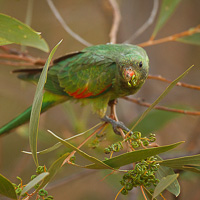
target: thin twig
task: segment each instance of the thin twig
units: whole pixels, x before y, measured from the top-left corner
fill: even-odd
[[[35,66],[35,64],[34,63],[24,62],[19,62],[5,61],[0,61],[0,65],[4,65],[15,66]]]
[[[0,59],[7,59],[12,60],[23,61],[31,63],[34,65],[44,65],[46,61],[45,59],[35,58],[33,57],[20,54],[19,55],[11,54],[2,53],[1,55],[0,53]],[[19,65],[20,67],[20,64]]]
[[[117,34],[119,27],[121,19],[121,15],[119,7],[116,1],[117,0],[109,0],[110,5],[112,6],[113,12],[113,21],[111,29],[109,36],[110,36],[110,43],[115,44],[117,40]]]
[[[196,26],[195,28],[179,33],[169,36],[165,37],[160,39],[154,40],[151,38],[146,42],[138,44],[138,46],[144,47],[149,46],[155,45],[158,44],[172,41],[176,41],[179,38],[192,35],[196,33],[200,32],[200,25]]]
[[[184,83],[180,82],[179,82],[175,85],[188,88],[198,90],[200,90],[200,86],[189,84]],[[153,79],[169,83],[173,82],[172,81],[165,78],[159,75],[158,76],[152,75],[148,75],[148,79]]]
[[[53,3],[52,0],[46,0],[50,8],[54,15],[62,26],[67,33],[69,34],[75,39],[81,43],[86,46],[91,46],[92,44],[88,42],[81,37],[73,31],[69,27],[65,22],[63,18],[61,16],[57,9]]]
[[[76,148],[79,149],[92,137],[98,132],[102,129],[108,124],[106,123],[103,124],[97,129],[89,136]],[[64,165],[64,164],[69,162],[70,158],[76,153],[75,149],[74,151],[72,151],[69,155],[64,161],[62,165]]]
[[[144,191],[143,186],[140,186],[141,191],[145,200],[147,200],[147,198]]]
[[[170,108],[162,106],[155,106],[154,109],[162,110],[172,112],[180,113],[181,114],[192,115],[199,116],[200,115],[200,111],[193,111],[183,110]],[[149,107],[151,106],[151,104],[146,102],[140,101],[142,100],[127,97],[123,97],[123,99],[124,99],[137,104],[142,106]]]
[[[159,0],[154,0],[153,4],[153,8],[151,12],[150,16],[146,22],[133,34],[130,38],[123,42],[124,43],[130,43],[134,41],[132,40],[134,40],[146,30],[154,21],[158,10],[159,4]]]

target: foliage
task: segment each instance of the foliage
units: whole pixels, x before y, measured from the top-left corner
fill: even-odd
[[[179,174],[174,173],[173,169],[177,169],[187,171],[191,171],[196,173],[200,173],[200,155],[186,156],[162,160],[158,155],[173,149],[183,142],[179,142],[174,144],[162,146],[155,146],[156,137],[155,133],[150,133],[160,129],[162,125],[166,123],[175,116],[173,115],[164,118],[161,113],[154,115],[149,113],[169,92],[192,68],[192,66],[170,84],[167,88],[147,110],[143,114],[138,120],[131,125],[134,132],[127,132],[123,139],[107,146],[104,150],[104,154],[110,154],[110,157],[103,160],[90,155],[83,150],[80,150],[80,147],[87,142],[87,138],[82,144],[77,147],[70,142],[75,138],[63,139],[50,131],[52,137],[59,143],[41,152],[37,152],[38,128],[43,95],[43,89],[46,81],[48,68],[59,43],[52,50],[48,58],[41,74],[34,98],[29,130],[29,137],[31,153],[34,161],[37,167],[36,171],[37,175],[32,175],[30,182],[24,185],[22,179],[18,177],[20,184],[16,185],[0,174],[0,194],[8,197],[12,199],[28,199],[36,193],[37,199],[41,198],[47,200],[53,199],[44,188],[57,174],[62,166],[66,164],[82,168],[101,170],[107,169],[122,174],[120,183],[122,187],[116,198],[120,194],[127,195],[129,191],[138,186],[143,189],[145,198],[150,198],[154,199],[160,195],[162,196],[163,191],[168,190],[177,197],[180,192],[180,187],[178,181]],[[39,34],[23,23],[9,16],[0,13],[0,45],[5,45],[13,43],[34,47],[48,52],[48,46],[44,39],[39,36]],[[161,43],[161,40],[157,41],[153,39],[171,16],[180,2],[180,0],[163,0],[156,25],[150,40],[140,46],[146,46],[158,43]],[[170,37],[174,41],[193,44],[200,44],[199,26],[179,34],[174,35]],[[39,166],[38,157],[38,153],[45,154],[56,150],[61,146],[68,150],[59,157],[54,158],[54,161],[47,170],[45,166]],[[93,149],[101,145],[102,137],[98,135],[106,135],[102,132],[108,130],[107,125],[102,123],[94,127],[83,135],[90,133],[89,139],[96,134],[96,141],[91,145]],[[152,120],[157,117],[162,118],[160,125],[153,123],[153,127],[147,129],[149,121],[143,120],[148,113]],[[82,165],[75,163],[75,153],[77,153],[83,158],[87,160],[90,164]],[[120,170],[120,168],[131,164],[132,168],[128,170]],[[162,42],[172,41],[165,38]],[[80,139],[83,134],[75,136]],[[92,129],[96,130],[91,134]],[[117,151],[118,155],[113,156]],[[129,152],[123,152],[124,150]]]

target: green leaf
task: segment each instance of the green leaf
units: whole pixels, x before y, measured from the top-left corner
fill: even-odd
[[[178,178],[179,174],[172,174],[174,175],[169,175],[165,177],[163,177],[155,188],[153,195],[153,198],[157,197],[162,191],[163,191]]]
[[[61,167],[64,161],[67,157],[68,155],[69,157],[69,153],[66,153],[59,158],[52,164],[48,170],[49,175],[46,177],[45,178],[37,190],[37,191],[42,188],[46,186],[50,181],[57,173]]]
[[[10,44],[11,44],[13,43],[9,41],[4,38],[0,37],[0,46]]]
[[[181,37],[176,39],[176,41],[184,43],[196,45],[200,45],[200,33],[196,33],[189,36],[187,36]]]
[[[168,176],[169,175],[173,175],[175,174],[173,170],[171,168],[163,166],[160,166],[157,172],[156,173],[156,177],[160,180],[164,177]],[[166,189],[177,197],[180,193],[180,186],[178,182],[178,180],[175,180],[174,182],[169,185]],[[160,160],[162,159],[158,156],[156,157]]]
[[[112,158],[110,159],[102,161],[107,165],[113,168],[118,168],[125,165],[135,162],[139,161],[148,157],[156,155],[170,150],[174,148],[183,143],[184,142],[180,142],[170,145],[163,146],[146,149],[138,150],[132,152],[128,152]],[[104,168],[99,168],[99,166],[95,164],[93,164],[85,166],[85,168],[94,169],[102,169]]]
[[[99,123],[87,130],[83,132],[72,136],[72,137],[65,139],[65,141],[69,141],[82,136],[86,134],[95,128],[102,124],[102,122]],[[59,142],[54,145],[48,148],[38,152],[36,153],[40,154],[45,154],[53,151],[57,149],[63,145],[61,144],[63,143]],[[23,151],[24,153],[31,154],[31,152]]]
[[[49,175],[49,172],[45,172],[40,174],[39,175],[29,182],[23,189],[21,193],[21,196],[30,190],[30,189],[34,188],[34,186],[40,182],[46,177]]]
[[[156,23],[156,25],[152,35],[152,39],[153,38],[157,35],[158,32],[164,25],[173,13],[180,2],[182,0],[163,0],[162,3],[158,19]]]
[[[46,82],[47,77],[47,73],[49,65],[54,54],[61,41],[53,48],[46,62],[39,79],[34,98],[32,108],[30,119],[29,132],[29,141],[32,154],[36,166],[38,166],[37,149],[37,144],[38,130],[40,113],[42,104],[43,96],[43,89]]]
[[[190,67],[182,74],[170,84],[160,96],[152,103],[150,107],[146,110],[145,111],[137,121],[131,129],[131,130],[135,129],[135,128],[146,116],[160,101],[164,98],[177,83],[195,66],[193,64],[191,67]]]
[[[187,171],[192,171],[198,173],[200,173],[200,169],[196,168],[200,166],[200,154],[197,155],[192,156],[188,156],[182,157],[171,159],[170,159],[159,161],[161,166],[162,165],[167,167],[176,168],[174,169],[179,169]]]
[[[8,16],[4,14],[0,14],[0,45],[5,45],[9,44],[14,43],[22,45],[34,47],[44,51],[47,52],[49,51],[49,48],[46,42],[43,38],[41,38],[40,34],[18,20],[12,17]]]
[[[112,169],[110,167],[103,162],[98,159],[87,154],[81,150],[77,148],[71,144],[59,137],[53,133],[54,132],[49,131],[52,135],[53,136],[65,146],[75,151],[81,155],[81,156],[94,163],[100,168]]]
[[[7,178],[0,174],[0,194],[9,198],[13,199],[17,199],[17,197],[14,186],[13,185]]]

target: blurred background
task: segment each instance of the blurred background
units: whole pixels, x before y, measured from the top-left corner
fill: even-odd
[[[60,0],[55,0],[55,5],[64,19],[71,29],[93,45],[109,43],[109,34],[112,23],[112,9],[107,0],[68,0],[64,1]],[[85,200],[96,199],[113,199],[121,187],[114,176],[103,181],[101,181],[108,172],[88,171],[70,166],[64,166],[49,186],[48,192],[56,199]],[[194,64],[195,66],[182,81],[191,84],[199,85],[200,69],[200,46],[186,44],[175,42],[170,42],[159,45],[151,46],[145,48],[150,58],[150,74],[155,75],[161,75],[168,79],[173,80],[181,74],[189,67]],[[82,107],[78,104],[68,102],[63,105],[56,106],[41,116],[40,124],[39,149],[43,149],[56,143],[46,131],[48,129],[65,138],[84,131],[98,123],[100,119],[92,113],[90,107]],[[28,125],[24,125],[7,136],[0,138],[0,172],[12,181],[18,183],[16,176],[20,176],[25,183],[29,181],[31,175],[35,173],[35,167],[31,156],[21,153],[22,150],[29,150],[28,135]],[[9,73],[17,67],[0,65],[0,127],[19,114],[32,104],[35,90],[35,86],[24,82],[18,79],[16,75]],[[33,11],[31,23],[31,27],[36,31],[41,32],[42,36],[47,42],[51,49],[63,38],[63,42],[56,51],[54,58],[58,57],[70,52],[80,50],[85,47],[74,39],[64,30],[51,11],[46,1],[35,0],[33,6]],[[196,116],[183,115],[179,114],[156,132],[157,141],[160,145],[169,144],[180,141],[187,141],[178,150],[175,154],[182,155],[199,152],[200,138],[200,118]],[[153,1],[137,0],[117,0],[119,5],[122,17],[117,39],[117,43],[121,43],[128,39],[149,18],[153,5]],[[156,38],[160,38],[184,31],[199,24],[200,22],[200,1],[196,0],[190,1],[182,0],[174,14],[158,34]],[[161,101],[160,105],[169,106],[174,106],[178,105],[191,110],[200,110],[200,91],[180,87],[176,87]],[[195,200],[199,199],[200,193],[199,189],[200,179],[199,175],[187,173],[182,173],[180,181],[181,189],[181,193],[179,199],[185,200],[190,199]],[[25,21],[28,2],[27,0],[0,0],[0,12],[14,17],[23,22]],[[131,124],[135,119],[141,115],[146,108],[120,99],[117,108],[118,118],[127,125]],[[142,88],[134,97],[143,99],[151,103],[164,91],[168,84],[154,80],[147,80],[145,84]],[[63,153],[65,149],[52,153],[40,157],[40,164],[46,164],[48,168],[58,155]],[[151,35],[153,31],[155,23],[154,23],[131,44],[137,44],[147,41]],[[40,58],[47,58],[48,54],[37,49],[27,48],[28,54]],[[119,195],[118,199],[143,199],[139,196],[139,191],[135,190],[127,197]],[[94,151],[85,147],[88,153],[100,156],[103,150],[100,148]],[[121,139],[110,131],[106,138],[114,141]],[[167,193],[165,195],[167,199],[174,199],[171,195]],[[11,48],[21,49],[21,47],[12,45]],[[77,145],[82,141],[77,140]],[[166,112],[162,112],[163,117]]]

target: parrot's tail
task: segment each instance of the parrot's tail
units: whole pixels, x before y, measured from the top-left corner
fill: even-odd
[[[25,111],[9,122],[2,127],[0,129],[0,136],[7,133],[15,128],[16,128],[25,123],[29,121],[30,120],[31,110],[32,110],[32,106],[31,106],[25,110]],[[45,94],[43,100],[41,111],[41,113],[46,111],[48,109],[54,106],[67,100],[65,97],[55,95],[45,92]]]

